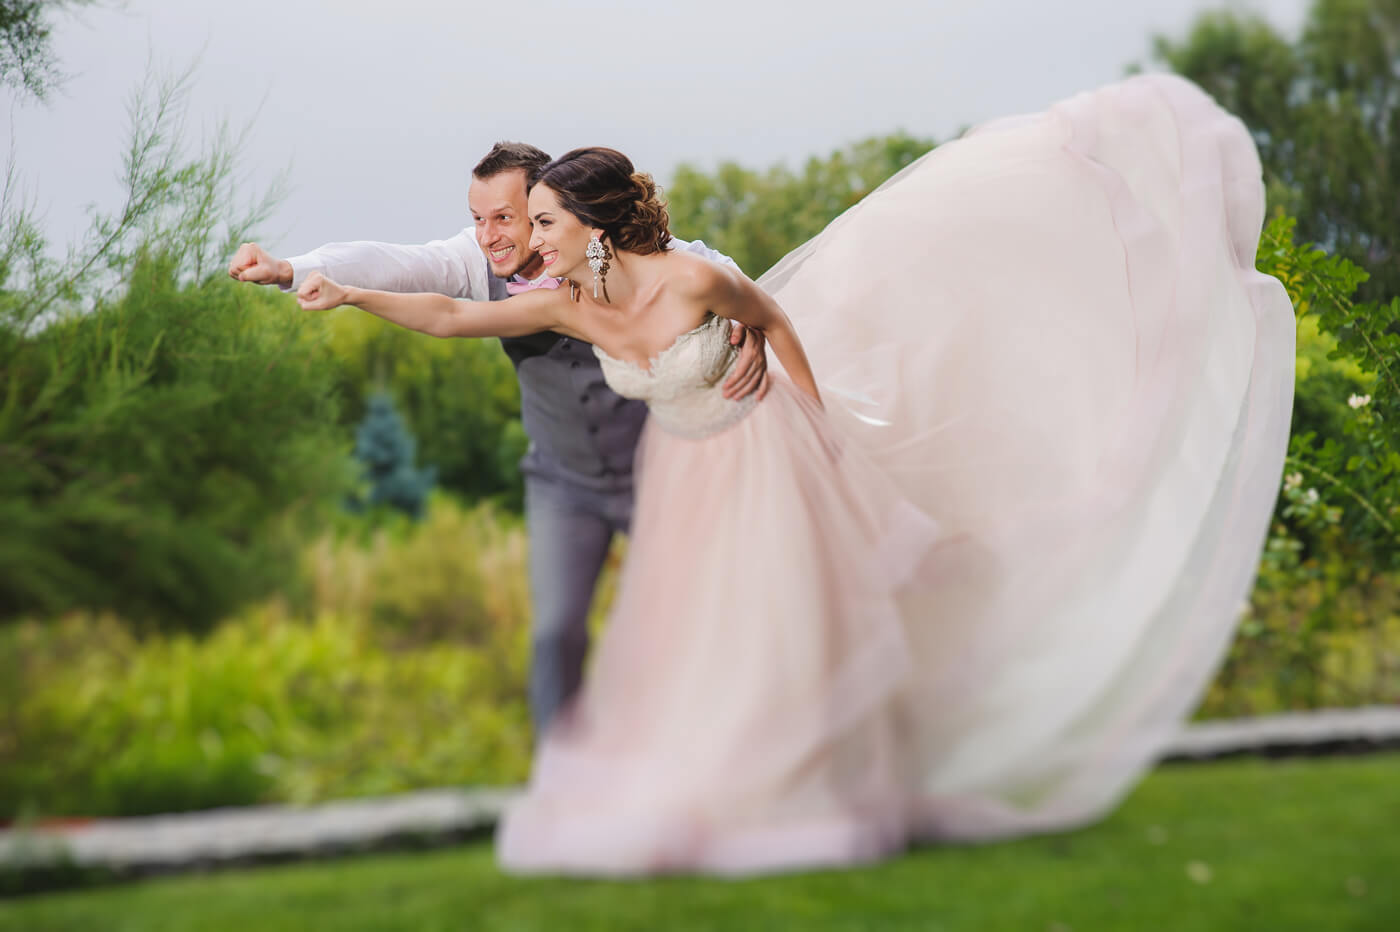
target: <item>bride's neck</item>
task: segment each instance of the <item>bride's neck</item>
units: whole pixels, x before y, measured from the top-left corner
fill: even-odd
[[[614,250],[605,278],[607,295],[605,300],[602,287],[598,289],[597,303],[618,308],[624,308],[633,303],[649,281],[647,274],[648,258],[619,250]],[[588,298],[593,298],[593,278],[591,272],[585,271],[578,284]]]

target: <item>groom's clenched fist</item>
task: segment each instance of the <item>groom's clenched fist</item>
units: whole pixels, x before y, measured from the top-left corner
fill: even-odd
[[[349,289],[317,272],[312,272],[297,291],[298,304],[305,310],[327,310],[347,303],[349,293]]]
[[[289,262],[275,258],[255,243],[244,243],[238,248],[229,264],[229,275],[236,280],[260,284],[273,284],[285,287],[291,286],[293,279],[293,269]]]

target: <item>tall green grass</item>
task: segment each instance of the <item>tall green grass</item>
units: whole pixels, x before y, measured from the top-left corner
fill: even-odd
[[[123,815],[271,801],[301,802],[441,785],[516,783],[525,777],[532,742],[525,697],[529,607],[524,530],[519,520],[484,506],[468,509],[439,497],[423,523],[396,522],[368,534],[323,538],[305,553],[300,611],[275,600],[236,615],[203,638],[183,634],[140,637],[111,617],[76,615],[51,623],[27,623],[0,630],[0,818]]]
[[[112,616],[79,615],[0,628],[0,818],[124,815],[275,801],[305,802],[442,785],[515,783],[525,778],[532,741],[525,692],[529,644],[528,544],[520,518],[485,505],[468,508],[440,494],[421,523],[384,515],[377,526],[355,519],[306,547],[291,595],[241,611],[206,635],[137,634]],[[1370,589],[1341,602],[1352,612],[1325,632],[1307,632],[1311,589],[1261,584],[1230,658],[1202,706],[1201,716],[1265,713],[1308,704],[1346,705],[1399,689],[1392,672],[1400,655],[1400,587],[1379,575]],[[612,554],[591,621],[599,627],[615,581],[621,546]]]

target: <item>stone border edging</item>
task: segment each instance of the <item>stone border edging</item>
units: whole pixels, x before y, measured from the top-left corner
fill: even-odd
[[[1162,760],[1196,760],[1251,753],[1274,754],[1317,753],[1349,748],[1361,750],[1400,746],[1400,706],[1373,706],[1351,709],[1330,709],[1294,712],[1256,718],[1195,722],[1188,725],[1167,748]]]
[[[159,871],[186,865],[204,865],[370,848],[391,838],[450,838],[490,827],[517,791],[511,788],[431,789],[386,797],[337,801],[309,806],[269,805],[231,808],[153,816],[100,819],[74,826],[38,831],[0,830],[0,865],[7,867],[39,866],[61,862],[80,867],[108,867],[116,870]]]
[[[306,807],[267,805],[154,816],[102,819],[69,827],[0,830],[0,871],[19,872],[69,868],[131,874],[384,848],[397,840],[443,842],[488,830],[519,790],[514,788],[431,789],[387,797],[338,801]],[[1314,753],[1341,748],[1366,750],[1400,746],[1400,706],[1292,713],[1258,718],[1192,723],[1167,749],[1164,760],[1196,760],[1248,753]]]

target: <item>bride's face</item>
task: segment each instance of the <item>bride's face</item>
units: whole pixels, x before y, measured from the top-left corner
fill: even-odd
[[[574,215],[561,206],[554,191],[543,184],[538,184],[530,192],[528,202],[529,217],[534,225],[528,247],[539,254],[544,264],[543,272],[553,277],[579,280],[578,275],[587,270],[586,250],[590,239],[597,230],[584,224]]]

